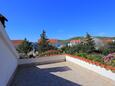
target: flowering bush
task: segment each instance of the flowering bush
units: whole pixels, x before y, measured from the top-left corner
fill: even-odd
[[[108,55],[103,57],[103,59],[105,63],[110,62],[115,58],[115,53],[110,53],[112,54],[108,54]]]

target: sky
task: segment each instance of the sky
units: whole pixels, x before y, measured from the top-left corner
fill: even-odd
[[[34,42],[38,40],[43,29],[45,30],[48,38],[63,39],[67,39],[76,36],[84,36],[86,33],[87,32],[93,36],[115,36],[115,0],[0,0],[0,13],[4,15],[8,20],[8,22],[6,24],[6,30],[11,39],[22,39],[26,38],[29,40]]]

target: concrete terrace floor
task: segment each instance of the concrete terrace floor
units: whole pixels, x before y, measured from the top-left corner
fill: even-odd
[[[33,65],[29,66],[21,66],[19,67],[16,75],[11,86],[115,86],[115,82],[96,73],[86,69],[80,66],[73,63],[67,62],[60,62],[58,63],[46,64],[42,65],[32,66]]]

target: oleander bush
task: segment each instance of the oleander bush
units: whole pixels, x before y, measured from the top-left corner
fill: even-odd
[[[106,56],[105,56],[101,54],[94,54],[80,53],[76,53],[73,55],[78,56],[82,57],[80,58],[85,58],[90,60],[94,62],[101,62],[99,63],[104,64],[115,67],[115,53],[109,54]]]
[[[108,55],[103,57],[104,62],[107,62],[105,63],[110,62],[110,64],[112,60],[115,59],[115,53],[110,53],[112,54],[108,54]]]

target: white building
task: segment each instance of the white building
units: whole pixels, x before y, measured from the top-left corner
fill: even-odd
[[[16,51],[9,38],[5,30],[5,22],[6,18],[4,16],[0,15],[0,86],[6,86],[10,80],[13,74],[16,69],[17,65],[17,61],[18,55],[16,52]]]
[[[101,47],[104,47],[104,43],[101,39],[95,38],[94,37],[95,47],[97,50]]]
[[[71,40],[68,44],[68,46],[73,46],[78,44],[82,41],[80,40]]]

